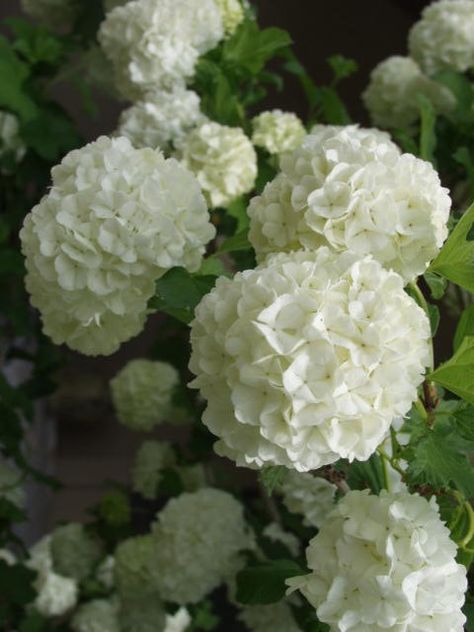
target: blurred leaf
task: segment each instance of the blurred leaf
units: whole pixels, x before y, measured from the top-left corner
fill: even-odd
[[[0,106],[12,111],[25,121],[29,120],[35,116],[38,111],[34,102],[26,92],[24,86],[25,82],[29,75],[29,69],[27,65],[18,58],[6,38],[0,36]]]
[[[259,473],[259,479],[266,491],[269,496],[271,496],[274,490],[282,484],[283,484],[289,472],[289,470],[284,466],[269,466],[263,468]]]
[[[428,379],[437,383],[474,405],[474,336],[465,336],[462,342],[455,353],[452,358],[440,366],[428,376]]]
[[[384,473],[383,464],[381,458],[378,454],[374,454],[366,461],[355,461],[351,463],[344,462],[345,467],[343,468],[347,476],[347,482],[350,488],[360,490],[369,489],[374,493],[378,495],[385,485],[384,480]]]
[[[453,343],[454,351],[457,351],[466,336],[474,336],[474,304],[472,304],[463,312],[459,321],[455,334]]]
[[[252,247],[248,239],[248,232],[249,231],[245,230],[225,240],[220,246],[217,251],[218,254],[230,252],[234,252],[248,250],[252,248]]]
[[[210,119],[221,124],[230,125],[235,125],[241,123],[241,114],[237,97],[233,90],[228,78],[220,66],[211,60],[203,57],[199,62],[196,71],[195,82],[198,90],[201,95],[201,109]]]
[[[248,201],[245,197],[240,197],[235,200],[229,204],[226,208],[227,213],[231,216],[237,220],[237,227],[236,232],[240,233],[247,229],[249,225],[250,221],[248,214],[247,213]]]
[[[33,583],[36,578],[35,572],[19,564],[10,566],[0,559],[0,602],[3,601],[21,606],[24,606],[32,601],[36,597],[36,592],[33,587]]]
[[[303,65],[302,65],[290,47],[284,52],[284,56],[287,60],[284,65],[284,69],[298,78],[307,99],[310,109],[314,108],[318,101],[318,89],[314,82]]]
[[[419,154],[422,159],[433,163],[435,162],[434,155],[436,144],[436,135],[435,131],[436,117],[436,112],[430,100],[423,95],[420,94],[417,96],[420,110],[420,147]]]
[[[237,587],[236,598],[239,603],[247,605],[268,604],[276,603],[281,600],[285,595],[287,587],[285,583],[286,579],[306,573],[297,563],[291,560],[280,559],[267,562],[250,565],[238,573],[237,578]]]
[[[12,47],[19,53],[32,65],[43,63],[54,65],[62,61],[64,50],[64,44],[60,39],[52,34],[43,27],[26,20],[19,18],[10,18],[5,21],[12,30],[17,38]]]
[[[425,281],[430,289],[431,295],[435,300],[442,298],[446,290],[447,284],[446,279],[434,273],[430,272],[425,272],[424,277]]]
[[[335,55],[328,58],[328,63],[333,71],[334,77],[336,83],[354,74],[358,69],[358,65],[356,61],[352,59],[347,58],[342,55]]]
[[[439,326],[440,320],[440,310],[436,305],[428,304],[428,312],[430,323],[432,337],[435,337]]]
[[[42,109],[37,116],[26,122],[22,128],[22,137],[26,144],[45,160],[53,162],[59,159],[67,152],[81,145],[82,139],[78,133],[74,124],[64,112],[59,108],[51,106],[47,109]]]
[[[471,117],[472,113],[472,108],[474,100],[474,94],[472,85],[468,78],[463,75],[452,70],[443,70],[434,76],[435,80],[449,89],[456,99],[456,110],[450,115],[462,120]]]
[[[325,122],[332,125],[347,125],[351,123],[351,119],[344,104],[337,93],[336,90],[330,87],[323,87],[319,89],[319,99],[323,117]]]

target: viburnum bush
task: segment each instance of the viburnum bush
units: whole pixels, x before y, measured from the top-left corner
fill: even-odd
[[[11,38],[0,37],[0,320],[2,345],[0,383],[0,629],[10,632],[184,632],[220,630],[258,632],[457,632],[474,630],[474,597],[468,576],[474,557],[474,301],[474,87],[474,1],[440,0],[429,6],[408,36],[408,57],[391,57],[376,67],[362,96],[374,128],[353,122],[338,93],[339,83],[358,70],[355,62],[337,54],[329,58],[331,85],[316,85],[297,58],[287,31],[259,26],[255,7],[244,0],[118,0],[88,3],[74,0],[22,0],[24,13],[33,20],[8,19]],[[35,417],[36,402],[53,394],[71,350],[87,356],[109,356],[141,333],[150,319],[155,322],[142,346],[149,350],[123,364],[110,381],[106,404],[113,407],[117,421],[143,437],[126,484],[111,484],[85,523],[60,524],[27,550],[15,527],[28,517],[23,485],[31,478],[53,487],[58,484],[33,467],[25,430]],[[97,88],[123,105],[116,131],[86,144],[54,94],[58,82],[75,91],[86,115],[93,116]],[[296,78],[308,103],[308,116],[262,107],[268,93],[276,102],[288,76]],[[11,379],[9,367],[17,359],[28,361],[29,375],[19,383]],[[158,438],[153,430],[173,425]]]

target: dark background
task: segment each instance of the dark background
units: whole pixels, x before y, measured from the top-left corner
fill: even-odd
[[[107,486],[106,480],[126,481],[135,450],[143,438],[118,425],[104,397],[108,381],[129,358],[145,353],[160,321],[155,318],[150,320],[144,333],[110,358],[91,359],[72,354],[60,377],[63,388],[59,410],[53,413],[58,422],[57,440],[51,444],[52,450],[44,455],[64,487],[50,504],[47,497],[35,498],[44,510],[35,520],[32,539],[58,521],[84,519],[86,509],[98,500]],[[340,54],[358,61],[359,71],[341,86],[340,93],[354,120],[363,124],[368,122],[360,97],[374,66],[387,57],[396,54],[405,55],[408,29],[418,19],[421,9],[430,2],[424,0],[252,0],[259,12],[259,21],[262,26],[278,26],[289,31],[294,41],[296,54],[317,83],[322,85],[331,78],[325,59],[334,54]],[[99,134],[108,134],[114,130],[122,106],[97,94],[100,115],[92,120],[81,109],[76,95],[70,93],[65,86],[58,86],[58,97],[75,119],[86,140],[94,140]],[[264,107],[279,107],[305,115],[305,102],[299,87],[289,82],[283,94],[273,95]],[[20,0],[0,0],[0,20],[21,15]],[[170,439],[170,429],[156,433]],[[179,431],[173,433],[173,438],[179,441],[180,435]],[[96,2],[100,0],[81,0],[85,2]]]

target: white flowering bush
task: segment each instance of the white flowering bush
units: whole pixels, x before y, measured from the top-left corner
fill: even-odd
[[[378,64],[371,73],[370,82],[362,96],[371,117],[373,124],[386,128],[408,129],[420,118],[420,110],[419,99],[421,95],[431,102],[435,110],[442,112],[449,112],[454,106],[454,100],[450,91],[423,74],[417,63],[410,57],[392,56]]]
[[[381,493],[379,497],[364,492],[352,491],[343,498],[308,547],[307,558],[311,574],[290,581],[291,585],[299,588],[317,610],[319,620],[329,624],[332,631],[405,630],[409,632],[419,630],[461,632],[465,618],[461,612],[466,588],[466,568],[456,562],[456,546],[449,538],[449,531],[440,519],[438,507],[433,499],[430,503],[419,495]]]
[[[384,139],[380,142],[370,132],[349,127],[331,135],[331,130],[322,130],[307,137],[299,149],[291,154],[283,156],[281,162],[282,174],[268,184],[262,195],[252,200],[249,209],[251,224],[250,238],[260,258],[271,252],[304,248],[312,249],[326,245],[337,251],[351,250],[361,256],[370,254],[386,267],[400,273],[408,282],[422,274],[437,254],[448,234],[447,223],[451,202],[447,190],[441,186],[438,175],[430,164],[408,154],[401,154]]]
[[[351,253],[335,254],[323,247],[316,251],[277,255],[255,270],[236,275],[232,280],[220,278],[214,290],[197,307],[191,334],[193,350],[189,367],[197,377],[192,383],[209,402],[202,420],[219,439],[215,446],[217,452],[247,466],[282,465],[304,472],[335,462],[340,458],[367,460],[383,440],[394,419],[407,413],[416,397],[416,385],[423,381],[424,367],[429,364],[429,322],[421,309],[403,292],[403,279],[395,273],[387,271],[371,258],[359,259]]]
[[[219,490],[206,488],[192,494],[184,493],[177,499],[171,500],[158,516],[157,520],[152,527],[152,535],[155,546],[153,561],[153,580],[164,599],[181,605],[197,603],[218,586],[227,577],[231,577],[239,566],[239,553],[253,546],[253,539],[245,523],[241,504],[229,494]]]
[[[225,206],[240,196],[251,191],[254,185],[257,174],[257,159],[255,151],[250,141],[241,129],[221,125],[211,122],[205,122],[189,135],[182,146],[182,164],[195,175],[211,208],[221,207]]]
[[[116,8],[109,12],[99,31],[99,40],[105,53],[114,66],[116,84],[123,96],[132,100],[153,90],[162,89],[167,90],[176,85],[182,84],[193,75],[198,56],[214,47],[225,36],[221,14],[214,0],[163,0],[159,2],[155,0],[134,0]]]
[[[165,151],[173,147],[179,147],[191,130],[205,119],[200,109],[200,99],[196,93],[180,86],[169,92],[156,92],[145,96],[145,98],[122,112],[117,133],[121,136],[127,137],[136,148],[150,147],[159,148]]]
[[[253,128],[252,142],[257,146],[264,148],[271,154],[281,154],[286,152],[295,150],[302,142],[306,134],[306,132],[302,122],[295,114],[276,109],[272,111],[265,111],[254,118],[252,122]]]
[[[168,269],[178,264],[195,271],[199,266],[205,245],[214,234],[203,198],[193,177],[174,160],[165,160],[161,153],[148,149],[135,150],[126,138],[103,138],[69,154],[52,173],[53,185],[49,192],[26,218],[21,236],[28,272],[26,283],[32,302],[41,312],[45,332],[57,343],[65,342],[72,348],[91,355],[113,353],[122,342],[138,334],[143,327],[147,311],[147,302],[154,293],[154,281]]]
[[[165,421],[172,412],[172,405],[173,393],[179,382],[179,375],[176,369],[168,363],[156,362],[144,359],[131,360],[111,381],[110,384],[112,399],[119,421],[123,424],[137,430],[149,431],[156,425]]]

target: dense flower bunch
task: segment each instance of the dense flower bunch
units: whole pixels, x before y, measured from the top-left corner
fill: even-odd
[[[379,497],[366,491],[351,491],[342,498],[317,535],[310,543],[307,552],[307,559],[311,574],[287,582],[300,589],[316,610],[320,620],[330,625],[331,632],[365,632],[383,630],[406,632],[461,632],[465,618],[461,611],[466,587],[466,569],[456,562],[456,547],[440,518],[438,507],[433,498],[430,502],[416,494],[392,494],[382,491]]]
[[[252,122],[253,128],[252,142],[257,146],[262,147],[267,150],[270,154],[281,154],[296,149],[304,139],[306,132],[302,122],[295,114],[276,109],[264,112],[255,117]]]
[[[212,122],[205,122],[187,136],[182,148],[182,162],[196,177],[209,204],[212,208],[223,207],[238,197],[252,190],[257,176],[257,158],[254,148],[242,129],[229,127]]]
[[[80,607],[75,614],[71,622],[71,626],[74,632],[120,632],[120,628],[117,603],[111,600],[103,599],[96,599],[85,604]]]
[[[148,95],[142,100],[122,112],[117,134],[128,138],[136,148],[149,147],[168,150],[172,147],[179,147],[188,133],[205,119],[200,110],[200,100],[197,94],[178,85],[172,92],[156,92]]]
[[[240,0],[214,0],[221,13],[221,17],[225,32],[228,35],[232,35],[236,30],[243,20],[245,15],[243,6]]]
[[[295,152],[282,156],[281,165],[282,173],[264,189],[263,195],[253,199],[248,210],[251,221],[250,238],[260,260],[269,252],[294,250],[302,247],[312,249],[326,245],[337,251],[351,250],[361,256],[370,254],[387,268],[392,268],[409,282],[425,271],[429,263],[437,254],[448,234],[447,225],[451,203],[447,189],[442,187],[438,175],[429,162],[421,160],[410,154],[401,155],[393,144],[368,130],[361,130],[351,126],[333,133],[331,128],[316,128]]]
[[[125,425],[140,431],[150,431],[158,424],[166,420],[172,409],[172,400],[174,391],[179,383],[179,375],[176,369],[168,363],[159,362],[142,359],[137,359],[129,362],[110,382],[111,393],[118,420]]]
[[[152,536],[155,547],[153,562],[154,575],[153,580],[164,600],[180,604],[197,603],[226,579],[234,574],[239,566],[239,553],[253,547],[253,539],[245,523],[242,505],[229,494],[216,489],[204,488],[192,494],[185,493],[176,499],[172,499],[160,513],[152,529]]]
[[[20,235],[28,273],[26,281],[32,304],[40,310],[45,332],[58,344],[65,342],[72,348],[90,355],[113,353],[121,343],[141,332],[147,313],[147,302],[155,292],[155,280],[172,266],[182,266],[193,271],[198,269],[207,242],[213,237],[215,230],[210,223],[206,206],[195,179],[173,159],[167,160],[157,151],[150,149],[134,149],[128,139],[102,137],[95,142],[69,153],[52,172],[53,185],[49,192],[27,217]]]
[[[424,9],[421,20],[413,26],[409,35],[409,49],[411,55],[428,75],[432,75],[441,70],[448,68],[463,72],[474,69],[474,5],[471,0],[441,0],[431,4]]]
[[[192,76],[198,57],[214,47],[224,36],[221,13],[213,0],[134,0],[109,12],[99,31],[99,40],[107,56],[114,66],[116,83],[123,96],[133,100],[153,90],[167,90],[184,84],[185,80]]]
[[[275,604],[258,606],[253,606],[245,608],[239,613],[238,617],[246,626],[250,632],[301,632],[301,628],[297,624],[289,606],[286,602],[280,602]]]
[[[10,156],[15,162],[19,162],[24,155],[26,149],[19,132],[19,122],[16,116],[8,112],[2,111],[0,109],[0,159]]]
[[[176,460],[175,453],[169,444],[150,440],[143,443],[137,453],[132,471],[133,489],[144,497],[151,500],[156,497],[163,470],[173,466]]]
[[[100,542],[87,533],[83,525],[76,523],[71,523],[58,528],[53,532],[51,540],[51,552],[54,570],[61,575],[80,581],[89,576],[94,568],[101,559],[103,552]]]
[[[419,95],[423,96],[431,102],[437,112],[447,112],[453,107],[454,101],[450,92],[439,84],[424,75],[417,63],[408,57],[394,56],[383,61],[375,67],[371,74],[369,85],[362,96],[373,123],[385,128],[398,128],[403,129],[410,128],[420,117]]]
[[[282,494],[284,504],[290,512],[301,514],[305,525],[320,528],[327,516],[333,508],[335,500],[336,486],[322,478],[316,477],[309,473],[289,472],[280,488]]]
[[[132,601],[151,596],[159,601],[159,596],[154,576],[152,572],[152,563],[155,546],[153,537],[149,534],[142,536],[137,536],[126,540],[119,544],[115,551],[114,558],[114,582],[119,595],[122,599]]]
[[[216,452],[246,466],[283,465],[302,471],[314,469],[342,458],[366,460],[382,441],[394,418],[406,414],[417,396],[416,388],[423,379],[424,368],[429,362],[430,327],[426,315],[404,291],[401,277],[384,269],[369,256],[361,260],[351,253],[335,254],[324,247],[314,252],[299,252],[274,256],[256,269],[237,274],[234,279],[220,278],[214,290],[204,298],[196,310],[191,335],[193,350],[189,369],[198,377],[190,384],[200,390],[208,404],[202,420],[219,439],[215,446]]]
[[[23,12],[32,18],[41,22],[54,29],[59,29],[63,28],[71,23],[77,15],[80,4],[80,0],[21,0],[21,5]]]

